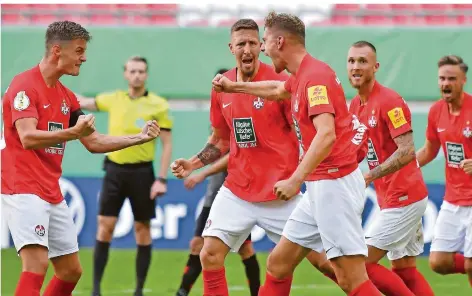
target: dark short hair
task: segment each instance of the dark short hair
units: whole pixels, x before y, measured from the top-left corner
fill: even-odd
[[[234,23],[231,28],[231,34],[237,31],[246,29],[247,30],[257,30],[255,31],[259,32],[259,27],[257,23],[252,19],[240,19]]]
[[[464,62],[462,58],[456,55],[445,55],[447,56],[443,56],[438,62],[438,68],[439,68],[445,65],[458,65],[463,72],[466,73],[467,73],[468,69],[468,65]]]
[[[361,40],[362,41],[358,41],[353,44],[352,43],[352,47],[360,48],[363,47],[367,47],[371,48],[374,53],[376,53],[376,49],[374,45],[371,43],[367,41]]]
[[[225,68],[222,68],[218,69],[215,75],[219,74],[223,74],[227,72],[228,70],[229,72],[229,70]]]
[[[46,31],[45,37],[46,41],[46,49],[48,49],[50,45],[54,42],[63,41],[70,41],[78,39],[82,39],[89,42],[92,38],[89,32],[83,27],[79,24],[71,21],[58,21],[51,23],[48,27]]]
[[[265,17],[264,24],[265,28],[272,28],[286,32],[294,36],[305,46],[305,25],[301,19],[295,15],[290,14],[286,13],[281,13],[277,14],[276,12],[272,11]]]
[[[141,56],[133,56],[131,57],[127,60],[127,61],[124,66],[124,70],[126,71],[126,63],[131,62],[129,61],[142,62],[146,65],[146,72],[148,69],[148,62],[146,58]]]

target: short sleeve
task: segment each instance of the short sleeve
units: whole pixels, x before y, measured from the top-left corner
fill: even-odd
[[[160,128],[164,129],[171,130],[173,126],[173,120],[171,114],[170,107],[167,101],[164,100],[162,104],[163,106],[156,115],[156,120]]]
[[[431,142],[439,142],[439,137],[437,131],[437,127],[436,122],[437,118],[437,114],[435,111],[435,109],[431,108],[428,114],[427,122],[426,135],[426,139]]]
[[[16,87],[14,91],[11,87],[8,91],[10,98],[11,109],[12,115],[12,125],[15,125],[16,120],[24,118],[34,118],[39,119],[37,106],[38,104],[38,95],[36,90],[31,88],[24,88],[24,90],[16,90],[22,87]]]
[[[114,93],[103,93],[96,96],[95,100],[97,108],[100,111],[109,111],[113,103],[116,98],[116,92],[112,92]]]
[[[382,116],[388,127],[388,129],[392,138],[395,138],[399,136],[412,130],[411,125],[411,113],[409,108],[405,101],[399,96],[391,96],[386,99],[382,104],[381,109]]]
[[[74,112],[80,109],[80,104],[76,96],[72,91],[68,90],[67,90],[69,97],[71,101],[71,107],[70,111],[73,112]]]
[[[335,114],[335,109],[333,103],[339,91],[334,77],[322,73],[314,77],[310,77],[306,85],[306,96],[308,103],[308,112],[309,116],[315,116],[324,113],[328,113]]]
[[[230,131],[230,130],[225,120],[220,103],[218,99],[218,95],[213,89],[211,93],[210,112],[210,120],[212,127],[218,130],[222,133],[229,137]]]

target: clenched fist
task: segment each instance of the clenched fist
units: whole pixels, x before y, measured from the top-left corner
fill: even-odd
[[[217,74],[212,81],[213,87],[213,89],[217,92],[224,92],[229,93],[233,92],[233,82],[231,81],[226,77],[220,74]]]
[[[79,138],[85,137],[90,135],[91,134],[95,131],[95,125],[94,127],[95,118],[93,114],[89,114],[87,115],[81,115],[79,116],[76,124],[73,128],[77,133]]]
[[[179,178],[180,179],[188,177],[191,173],[192,173],[193,169],[191,162],[185,159],[180,158],[174,161],[171,165],[171,170],[175,177]]]
[[[148,120],[142,130],[141,134],[142,138],[142,143],[145,143],[153,140],[157,137],[158,137],[160,133],[160,129],[155,120]]]

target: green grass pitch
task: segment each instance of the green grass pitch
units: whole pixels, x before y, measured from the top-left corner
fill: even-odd
[[[145,296],[174,296],[180,282],[182,272],[187,259],[187,251],[173,251],[155,250],[153,253],[152,262],[145,288]],[[135,250],[111,249],[109,260],[102,284],[102,296],[125,295],[132,295],[135,282]],[[334,295],[345,295],[336,285],[326,278],[304,261],[297,269],[294,278],[291,295],[296,296],[314,295],[321,296]],[[423,257],[418,260],[419,268],[432,286],[436,296],[453,296],[472,295],[472,291],[465,275],[457,275],[441,276],[433,273],[428,267],[427,258]],[[21,269],[20,261],[16,254],[14,249],[1,250],[1,296],[13,296],[15,288]],[[238,255],[232,253],[227,256],[226,267],[226,273],[231,296],[249,296],[243,265]],[[79,252],[84,271],[83,275],[73,295],[90,295],[92,284],[92,249],[83,249]],[[261,278],[264,282],[266,253],[258,253],[258,258],[261,265]],[[190,295],[202,295],[202,282],[200,276]],[[43,289],[52,275],[52,267],[51,265]]]

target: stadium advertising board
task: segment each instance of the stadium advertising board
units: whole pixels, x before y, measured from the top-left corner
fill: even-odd
[[[154,247],[158,249],[187,249],[194,232],[195,221],[201,209],[206,186],[206,181],[196,186],[192,192],[185,189],[181,180],[171,179],[168,184],[168,193],[163,197],[159,199],[156,208],[157,217],[152,220],[152,235]],[[96,222],[96,216],[98,208],[98,199],[101,188],[102,178],[77,178],[60,178],[61,189],[73,214],[81,247],[93,247],[95,242]],[[429,203],[423,219],[425,246],[425,255],[429,254],[429,249],[433,234],[433,230],[444,192],[444,186],[437,184],[428,184],[429,196]],[[133,216],[129,202],[126,201],[120,215],[114,234],[112,247],[119,248],[134,248]],[[366,188],[366,205],[363,216],[364,229],[372,224],[379,210],[373,188]],[[252,232],[252,237],[257,250],[270,250],[274,245],[267,237],[262,229],[255,227]],[[2,248],[8,248],[13,246],[5,221],[1,220],[1,240]]]

